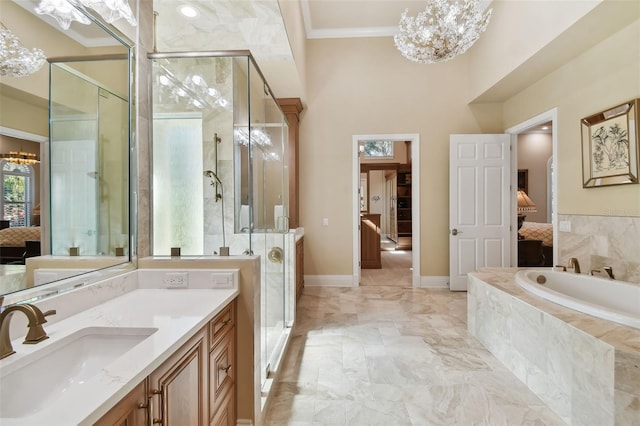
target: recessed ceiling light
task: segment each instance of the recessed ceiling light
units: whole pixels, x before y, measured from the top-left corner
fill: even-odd
[[[542,126],[542,128],[541,126],[542,130],[548,130],[549,128],[549,126]]]
[[[181,5],[178,7],[178,11],[184,16],[188,18],[193,18],[199,15],[199,10],[194,7],[193,6],[184,4],[185,5]]]

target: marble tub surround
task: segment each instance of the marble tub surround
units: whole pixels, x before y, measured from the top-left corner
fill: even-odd
[[[569,258],[574,257],[579,260],[582,271],[588,272],[593,269],[598,269],[608,265],[613,267],[613,271],[617,279],[640,284],[640,221],[640,217],[593,216],[579,215],[558,215],[559,222],[570,222],[571,232],[558,231],[559,260],[555,263],[566,265]]]
[[[470,274],[468,297],[468,330],[512,372],[564,420],[569,424],[611,425],[616,424],[637,424],[640,414],[640,330],[590,316],[550,302],[525,291],[516,284],[514,276],[516,269],[487,269]]]
[[[466,330],[466,293],[437,289],[420,289],[376,286],[354,288],[306,287],[298,303],[296,320],[287,354],[278,378],[272,389],[273,395],[263,421],[264,426],[303,425],[331,426],[410,425],[422,426],[482,424],[486,425],[529,424],[562,425],[563,421],[518,380],[474,338]]]

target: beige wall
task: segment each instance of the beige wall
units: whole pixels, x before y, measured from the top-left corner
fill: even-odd
[[[618,216],[640,216],[640,187],[636,185],[625,185],[586,189],[582,189],[582,172],[580,119],[591,115],[631,99],[640,97],[640,20],[636,20],[633,24],[629,25],[583,54],[568,62],[562,67],[516,95],[504,103],[505,129],[552,108],[558,107],[558,213],[563,214]]]
[[[276,87],[272,87],[278,98],[293,97],[299,97],[305,99],[306,89],[307,84],[306,79],[306,65],[307,61],[306,56],[306,34],[303,23],[300,0],[280,0],[278,1],[285,26],[294,61],[294,65],[297,71],[297,78],[292,80],[297,80],[290,83],[290,89],[298,89],[289,93],[285,87],[283,92]],[[263,67],[261,62],[261,68]]]
[[[551,134],[521,134],[518,139],[518,160],[517,169],[528,169],[528,195],[535,202],[538,212],[526,214],[526,220],[532,222],[548,223],[552,221],[547,215],[547,164],[552,155],[552,143]]]
[[[307,107],[301,126],[300,162],[301,224],[305,229],[305,275],[352,275],[353,214],[352,209],[352,134],[419,133],[421,140],[421,239],[422,248],[421,275],[448,276],[448,174],[449,134],[454,133],[489,133],[502,131],[500,110],[493,105],[468,106],[468,59],[463,56],[446,63],[427,66],[412,63],[401,56],[394,46],[392,38],[375,38],[307,40]],[[322,218],[329,218],[329,227],[322,227]]]
[[[470,101],[483,94],[498,83],[505,85],[504,79],[541,51],[546,46],[599,4],[602,0],[560,1],[539,0],[531,1],[495,0],[490,5],[493,11],[491,20],[487,30],[467,54],[471,65],[468,77],[470,88]],[[528,69],[528,79],[535,73],[542,73],[548,65],[560,58],[551,58],[537,64],[537,68]],[[597,32],[592,30],[591,34],[583,32],[579,43],[584,43]],[[511,90],[523,83],[519,81],[509,81],[508,85]],[[493,92],[492,96],[498,96],[504,93]]]
[[[597,21],[600,12],[603,29],[614,27],[616,22],[627,22],[635,16],[635,21],[607,38],[591,47],[582,54],[569,50],[552,51],[545,56],[562,59],[561,66],[538,80],[526,83],[522,90],[514,92],[502,90],[501,95],[508,94],[504,103],[467,103],[479,92],[501,78],[501,74],[514,67],[520,73],[520,67],[503,65],[502,72],[480,69],[494,65],[471,52],[448,62],[428,66],[413,64],[398,54],[391,38],[307,40],[307,82],[308,104],[301,126],[301,223],[306,232],[305,275],[350,275],[352,271],[352,182],[351,137],[355,134],[388,133],[419,133],[421,140],[421,276],[448,276],[448,155],[449,135],[455,133],[500,133],[554,107],[558,108],[558,146],[559,213],[640,216],[640,193],[637,185],[590,189],[582,189],[579,119],[640,95],[640,24],[637,19],[640,3],[605,1],[605,8],[598,2],[575,2],[572,16],[563,23],[548,18],[550,28],[557,24],[561,30],[587,14],[586,18],[570,30]],[[519,57],[519,44],[503,48],[502,55]],[[530,48],[531,53],[545,44],[549,38]],[[322,218],[329,218],[329,227],[322,227]],[[479,78],[475,73],[486,73],[481,82],[472,80]],[[625,20],[612,19],[626,12]],[[506,85],[512,90],[518,85]],[[612,12],[618,2],[620,7]]]

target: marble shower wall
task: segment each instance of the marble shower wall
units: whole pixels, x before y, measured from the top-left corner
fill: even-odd
[[[566,265],[569,258],[574,257],[578,259],[583,273],[588,273],[593,269],[600,269],[604,266],[612,266],[616,279],[640,284],[640,217],[589,216],[579,215],[559,215],[559,223],[566,221],[571,222],[571,232],[558,231],[558,257],[557,264]]]

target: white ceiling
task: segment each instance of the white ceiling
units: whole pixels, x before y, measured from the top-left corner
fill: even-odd
[[[410,15],[415,15],[423,10],[425,6],[425,1],[389,0],[301,0],[302,11],[307,38],[338,38],[361,37],[393,36],[397,29],[401,14],[407,8]]]
[[[363,37],[393,36],[397,30],[401,15],[406,8],[410,16],[414,16],[423,11],[426,4],[426,0],[300,0],[307,38],[340,38]],[[480,6],[483,10],[489,6],[492,0],[480,0]]]

